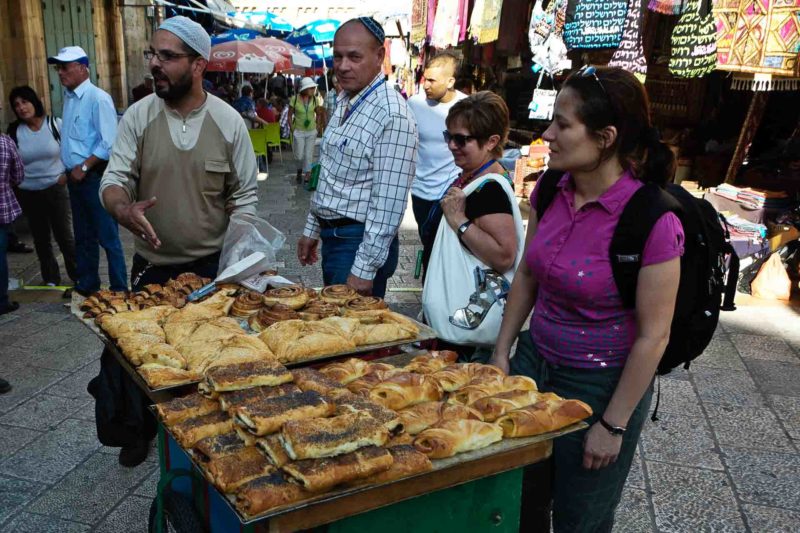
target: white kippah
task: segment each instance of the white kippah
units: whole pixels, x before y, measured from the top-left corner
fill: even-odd
[[[184,42],[189,47],[195,51],[201,56],[207,60],[210,58],[211,41],[209,35],[201,25],[184,16],[176,16],[168,19],[158,27],[159,30],[165,30],[171,32]]]

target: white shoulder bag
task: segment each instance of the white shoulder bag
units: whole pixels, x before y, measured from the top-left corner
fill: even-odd
[[[441,339],[458,344],[480,346],[494,345],[501,325],[505,301],[501,283],[507,291],[523,253],[525,237],[522,218],[510,182],[501,174],[486,174],[464,188],[465,195],[469,196],[488,180],[499,183],[508,197],[511,206],[517,238],[517,252],[513,268],[506,273],[497,273],[481,261],[462,245],[456,232],[442,219],[437,232],[427,273],[422,298],[424,314],[429,324]],[[464,327],[470,321],[473,327]]]

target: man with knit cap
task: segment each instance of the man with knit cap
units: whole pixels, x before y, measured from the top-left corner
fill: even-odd
[[[155,92],[130,107],[120,122],[117,139],[100,188],[101,199],[106,210],[135,236],[135,250],[131,273],[131,284],[134,291],[149,283],[163,283],[183,272],[193,272],[205,277],[216,277],[222,245],[230,217],[256,213],[257,199],[257,165],[244,120],[231,106],[203,90],[203,76],[210,54],[210,37],[200,25],[182,15],[166,20],[154,34],[146,54],[154,81]],[[122,446],[120,461],[124,466],[134,466],[145,459],[149,442],[155,434],[155,421],[145,409],[148,400],[134,385],[112,400],[126,416],[114,421],[118,439],[112,445]],[[103,363],[116,364],[106,353]]]

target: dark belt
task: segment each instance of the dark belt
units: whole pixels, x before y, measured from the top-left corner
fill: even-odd
[[[317,217],[318,222],[322,228],[327,229],[335,228],[352,225],[363,224],[363,223],[353,219],[349,218],[326,219]]]

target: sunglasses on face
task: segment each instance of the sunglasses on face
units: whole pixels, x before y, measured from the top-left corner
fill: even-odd
[[[449,145],[451,141],[456,144],[459,148],[463,148],[469,141],[478,139],[477,137],[469,135],[457,134],[452,134],[448,131],[444,129],[443,135],[445,142]]]

